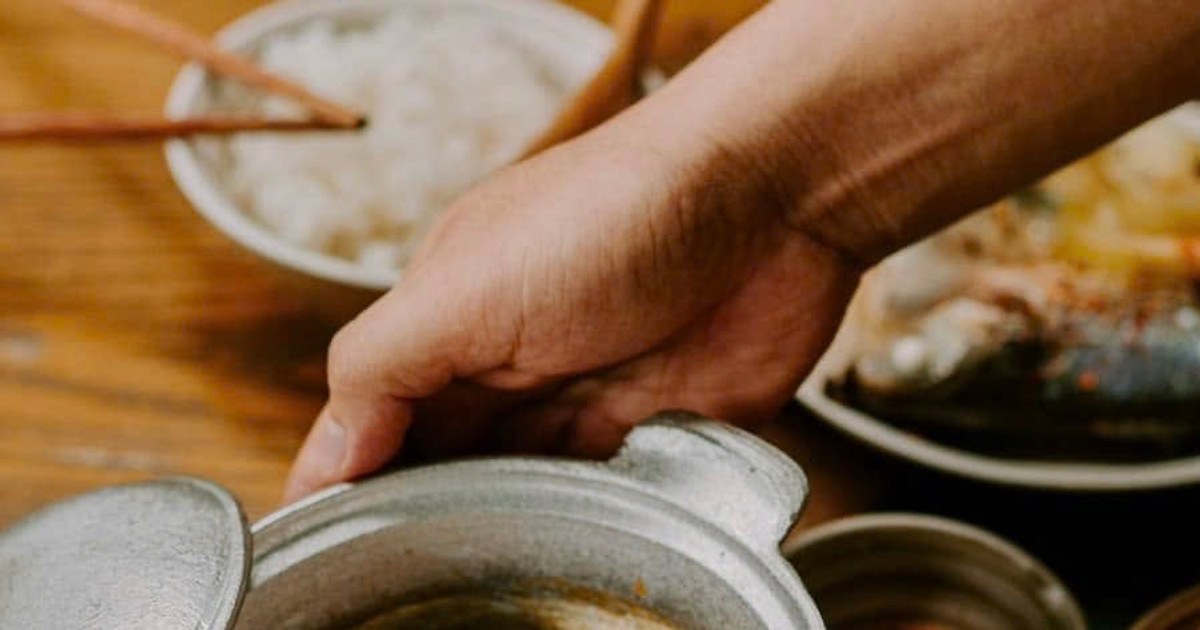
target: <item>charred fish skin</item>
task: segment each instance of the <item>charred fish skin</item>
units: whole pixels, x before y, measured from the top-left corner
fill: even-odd
[[[1101,316],[1086,312],[1058,313],[1053,320],[1028,312],[1009,312],[998,307],[960,298],[934,311],[911,334],[899,337],[879,351],[863,353],[853,366],[859,386],[879,396],[900,395],[945,398],[994,380],[1010,380],[1016,392],[1036,386],[1038,400],[1075,402],[1084,398],[1114,405],[1200,401],[1200,310],[1188,303],[1149,314],[1137,307]]]
[[[841,381],[831,384],[829,393],[842,401],[918,433],[985,451],[1009,455],[1118,460],[1154,459],[1200,448],[1200,416],[1194,403],[1200,399],[1200,315],[1193,305],[1173,304],[1150,315],[1139,305],[1102,316],[1078,311],[1058,318],[1054,326],[1032,321],[998,330],[1001,334],[984,344],[975,336],[974,354],[964,354],[951,372],[942,373],[928,367],[933,361],[914,362],[902,349],[918,342],[912,337],[898,339],[890,351],[864,355]],[[954,334],[964,338],[977,329],[978,319],[965,320]],[[945,334],[945,320],[940,327],[924,327],[927,333]],[[923,338],[919,343],[935,346],[939,340]]]
[[[1179,326],[1180,317],[1163,314],[1146,323],[1124,320],[1114,327],[1093,321],[1084,323],[1089,339],[1083,343],[1064,345],[1041,370],[1045,400],[1070,400],[1078,398],[1089,398],[1108,405],[1185,404],[1200,401],[1200,335],[1191,325]],[[1200,411],[1195,411],[1190,419],[1200,423]],[[1195,310],[1185,306],[1180,312],[1191,313]],[[1126,336],[1135,325],[1138,329],[1134,334]]]
[[[1077,282],[1066,289],[1050,275],[1044,275],[1056,291],[1025,291],[1022,296],[983,277],[974,282],[976,297],[956,297],[930,310],[905,333],[860,355],[846,375],[828,388],[832,396],[905,429],[977,450],[1008,455],[1104,460],[1143,460],[1200,449],[1200,417],[1195,404],[1200,398],[1200,312],[1191,289],[1175,283],[1122,300],[1111,292],[1112,284]]]

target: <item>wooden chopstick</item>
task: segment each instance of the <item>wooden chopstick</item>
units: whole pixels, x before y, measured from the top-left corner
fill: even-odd
[[[183,26],[116,0],[55,0],[86,17],[139,36],[171,52],[201,63],[214,72],[236,78],[266,91],[289,97],[308,107],[316,114],[340,127],[357,128],[364,124],[365,118],[358,112],[318,96],[301,86],[267,72],[249,61],[216,47],[209,39]]]
[[[0,141],[43,140],[81,140],[114,139],[135,140],[213,134],[226,134],[251,131],[276,131],[281,132],[323,130],[346,130],[347,128],[326,119],[295,120],[213,116],[176,120],[160,118],[143,118],[111,116],[102,114],[64,112],[45,114],[0,114]]]

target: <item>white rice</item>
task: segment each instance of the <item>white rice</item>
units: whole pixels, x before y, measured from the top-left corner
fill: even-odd
[[[235,201],[263,225],[291,243],[380,268],[393,269],[402,266],[433,219],[459,194],[514,158],[542,130],[581,81],[579,77],[567,77],[523,40],[516,30],[467,10],[398,9],[385,20],[362,28],[338,30],[328,23],[315,23],[299,31],[271,38],[258,52],[259,61],[272,71],[295,79],[319,93],[367,112],[370,124],[364,132],[278,135],[244,134],[225,142],[220,150],[223,175]],[[298,116],[304,111],[289,101],[266,97],[232,84],[222,84],[218,97],[219,109],[255,110],[275,116]]]

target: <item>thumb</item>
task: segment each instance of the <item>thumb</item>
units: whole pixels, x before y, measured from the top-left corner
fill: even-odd
[[[329,401],[317,419],[295,461],[285,489],[284,502],[292,502],[322,488],[378,470],[400,451],[413,417],[413,400],[431,395],[451,383],[455,370],[451,361],[457,320],[441,315],[447,308],[428,298],[410,299],[411,290],[397,286],[335,335],[328,354]]]

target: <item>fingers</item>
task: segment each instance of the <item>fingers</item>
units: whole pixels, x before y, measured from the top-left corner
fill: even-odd
[[[335,415],[330,403],[323,409],[305,441],[294,463],[285,488],[284,503],[290,503],[333,484],[351,479],[381,467],[399,451],[406,430],[411,422],[411,405],[403,400],[379,406],[387,415],[368,422],[358,421],[348,426]],[[356,419],[360,416],[345,416]]]
[[[423,294],[423,300],[412,299],[412,289],[398,287],[340,331],[331,345],[329,360],[330,398],[297,457],[286,487],[285,500],[292,501],[329,485],[354,478],[381,468],[400,451],[413,417],[413,400],[431,395],[451,382],[455,368],[449,357],[459,354],[455,321],[442,316],[437,292]]]
[[[515,428],[509,439],[523,440],[535,448],[546,447],[568,454],[596,458],[612,455],[636,423],[664,409],[686,409],[751,428],[772,418],[791,397],[831,340],[855,285],[855,274],[823,256],[824,252],[803,246],[761,266],[741,290],[658,349],[609,370],[580,379],[561,389],[553,399],[510,413],[506,425]],[[798,266],[791,263],[796,257],[808,263]]]
[[[681,380],[663,376],[656,365],[662,357],[656,357],[648,362],[631,365],[633,370],[578,380],[549,398],[531,402],[504,413],[494,422],[489,444],[503,451],[560,454],[591,459],[609,458],[620,448],[628,433],[642,421],[664,410],[683,409],[752,429],[774,416],[795,391],[798,382],[781,370],[766,374],[759,372],[743,374],[697,365]]]

